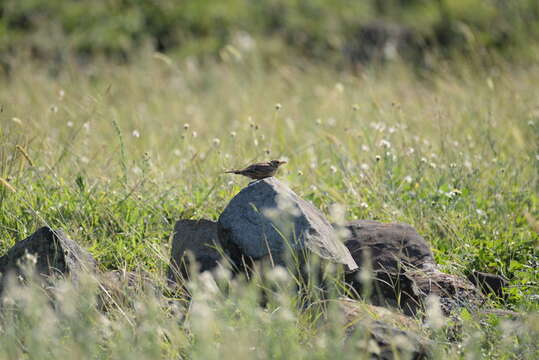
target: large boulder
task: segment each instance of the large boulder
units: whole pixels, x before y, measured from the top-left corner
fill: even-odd
[[[273,264],[286,266],[291,255],[302,261],[306,255],[313,254],[324,260],[334,263],[345,265],[348,271],[356,269],[357,265],[333,228],[321,213],[310,203],[300,198],[289,188],[275,178],[271,177],[252,182],[232,199],[220,216],[218,223],[219,236],[223,247],[227,252],[234,263],[239,266],[245,262],[245,257],[254,260],[269,258]]]
[[[96,263],[92,256],[75,242],[70,239],[60,230],[53,230],[48,227],[42,227],[26,239],[18,242],[4,255],[0,259],[0,272],[2,275],[0,282],[0,293],[2,292],[9,274],[24,275],[19,265],[24,262],[27,254],[35,256],[35,272],[43,278],[69,275],[72,279],[76,281],[82,272],[93,272],[96,268]]]
[[[367,292],[374,304],[401,308],[405,314],[414,315],[425,309],[425,302],[428,296],[435,296],[439,297],[444,315],[450,315],[453,311],[464,307],[476,309],[483,300],[477,289],[468,279],[455,275],[444,273],[438,270],[428,243],[408,224],[388,224],[367,220],[359,220],[348,223],[346,227],[349,231],[350,236],[345,243],[355,260],[360,266],[371,270],[371,283],[361,279],[360,272],[346,274],[346,280],[356,292],[364,296]]]
[[[202,219],[200,220],[178,220],[175,225],[172,243],[172,251],[168,273],[168,277],[169,281],[179,284],[189,279],[190,275],[191,262],[190,257],[194,260],[200,272],[213,270],[222,259],[217,232],[217,223],[209,220]]]

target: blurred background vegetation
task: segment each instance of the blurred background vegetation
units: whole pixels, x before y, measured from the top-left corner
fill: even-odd
[[[187,1],[165,0],[96,0],[92,1],[58,0],[1,0],[0,5],[0,59],[5,65],[10,57],[24,51],[34,57],[61,62],[75,53],[77,59],[84,60],[97,55],[130,62],[140,49],[151,49],[177,56],[193,56],[201,59],[218,58],[253,48],[271,58],[299,54],[311,60],[329,62],[340,66],[383,60],[397,56],[418,64],[427,64],[429,54],[451,56],[458,54],[501,54],[504,58],[524,54],[539,37],[539,2],[535,0],[275,0],[205,0]]]

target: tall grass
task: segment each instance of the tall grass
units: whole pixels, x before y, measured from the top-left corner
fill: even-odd
[[[539,235],[532,229],[538,213],[539,95],[539,68],[535,65],[512,66],[502,63],[487,70],[463,63],[444,65],[420,78],[398,63],[382,71],[373,69],[355,75],[301,62],[268,68],[256,58],[232,57],[226,62],[200,64],[193,60],[178,62],[160,55],[144,54],[134,64],[121,66],[99,61],[83,66],[71,64],[52,76],[45,65],[21,60],[1,80],[0,147],[0,247],[1,253],[43,224],[62,229],[95,256],[102,269],[143,269],[163,279],[169,255],[169,238],[175,221],[182,218],[217,218],[229,199],[247,183],[244,179],[222,174],[222,170],[269,158],[288,157],[288,164],[280,170],[279,177],[328,215],[334,203],[343,206],[346,218],[409,222],[431,245],[444,271],[465,275],[473,270],[497,272],[511,279],[508,300],[495,300],[492,305],[530,312],[527,320],[509,321],[492,318],[482,327],[470,317],[465,324],[463,348],[439,343],[439,351],[450,357],[518,358],[520,352],[531,351],[536,328]],[[90,279],[86,291],[67,290],[66,304],[49,311],[35,311],[46,298],[18,291],[20,309],[2,319],[2,347],[7,358],[57,355],[58,346],[74,356],[89,357],[281,357],[328,358],[338,351],[343,358],[360,356],[353,340],[342,345],[342,324],[330,309],[324,310],[330,325],[322,326],[290,305],[272,313],[257,306],[249,286],[239,285],[225,298],[219,290],[214,301],[207,290],[198,292],[203,304],[189,312],[190,322],[180,324],[153,296],[141,294],[127,318],[114,313],[103,315],[93,308],[93,297],[84,293],[97,291]],[[293,303],[294,296],[285,292],[282,301]]]

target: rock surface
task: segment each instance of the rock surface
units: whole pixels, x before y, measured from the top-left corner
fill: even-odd
[[[272,177],[252,182],[232,199],[221,215],[218,222],[219,236],[223,247],[228,253],[234,262],[242,262],[241,255],[248,257],[255,260],[264,258],[270,255],[273,262],[280,265],[286,265],[289,249],[301,258],[307,253],[313,253],[328,261],[346,265],[347,270],[355,270],[357,266],[346,247],[340,242],[335,231],[322,214],[310,203],[300,198],[289,188],[275,178]]]
[[[370,261],[373,271],[383,270],[391,272],[401,272],[406,269],[426,269],[435,267],[435,262],[430,248],[427,242],[418,234],[414,228],[407,224],[391,223],[381,223],[376,221],[366,220],[359,220],[348,223],[346,226],[350,233],[350,238],[345,243],[360,268],[365,260]]]
[[[217,232],[217,223],[209,220],[200,219],[202,220],[184,220],[176,221],[172,243],[172,250],[169,269],[168,270],[168,280],[179,284],[185,279],[189,279],[189,271],[191,266],[188,252],[192,255],[200,272],[206,271],[210,271],[216,267],[223,256],[218,249],[220,247]]]
[[[465,278],[456,275],[446,274],[438,270],[428,243],[408,224],[385,224],[374,221],[364,220],[349,222],[346,226],[351,236],[345,243],[355,260],[361,267],[370,266],[372,270],[372,282],[368,290],[358,277],[359,273],[353,274],[347,274],[346,281],[359,293],[363,295],[368,291],[375,305],[399,307],[408,315],[414,315],[423,310],[426,298],[430,295],[435,295],[439,297],[444,314],[448,315],[462,307],[477,308],[483,300],[481,296],[474,285]]]
[[[419,334],[421,330],[418,322],[410,318],[381,307],[371,305],[347,299],[339,300],[339,305],[345,316],[346,326],[346,333],[349,337],[353,336],[355,331],[360,331],[364,334],[368,334],[368,338],[358,339],[358,346],[363,348],[366,352],[370,353],[371,358],[388,360],[393,359],[425,359],[429,357],[430,351],[431,341]]]
[[[0,257],[0,273],[3,274],[0,284],[0,294],[3,289],[8,274],[12,272],[18,275],[22,274],[18,263],[24,260],[26,253],[35,256],[36,260],[35,269],[38,274],[44,277],[59,275],[70,275],[75,281],[81,272],[89,271],[91,272],[95,271],[96,263],[92,256],[75,242],[71,240],[60,230],[53,230],[48,227],[42,227],[30,236],[23,240],[16,243],[4,256]]]
[[[494,294],[496,297],[503,298],[506,296],[504,289],[509,285],[509,281],[504,276],[499,275],[476,271],[473,271],[468,277],[469,280],[480,289],[485,295]]]

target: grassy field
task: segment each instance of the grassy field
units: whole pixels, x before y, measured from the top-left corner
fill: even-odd
[[[436,343],[436,355],[448,358],[531,358],[538,333],[539,222],[539,66],[533,64],[512,65],[501,62],[487,70],[477,65],[440,64],[435,71],[419,75],[396,63],[383,71],[373,68],[356,75],[302,62],[269,68],[255,57],[242,57],[232,51],[224,62],[200,64],[193,60],[177,62],[161,54],[143,54],[135,63],[123,66],[97,61],[84,66],[72,65],[53,71],[42,64],[19,60],[11,73],[0,78],[0,178],[0,254],[44,224],[61,229],[92,253],[103,269],[146,270],[157,279],[163,279],[170,251],[169,239],[175,221],[184,218],[215,218],[248,180],[225,174],[223,170],[270,158],[288,158],[278,177],[336,221],[336,205],[344,207],[346,219],[369,219],[410,223],[432,246],[437,261],[445,272],[465,275],[475,270],[502,274],[510,279],[509,299],[492,301],[494,306],[528,313],[521,322],[491,318],[482,324],[465,315],[461,345],[447,343],[434,328],[424,330]],[[90,279],[82,292],[65,286],[64,310],[37,311],[47,298],[36,289],[32,298],[20,291],[13,295],[23,312],[0,322],[2,359],[66,357],[95,358],[317,358],[360,358],[365,355],[354,340],[343,344],[339,315],[329,306],[323,327],[319,323],[324,316],[301,313],[294,307],[294,295],[287,291],[275,300],[274,312],[258,308],[253,285],[231,282],[229,298],[203,281],[193,284],[197,305],[182,324],[149,294],[134,295],[133,304],[104,315],[93,308],[95,285]]]

